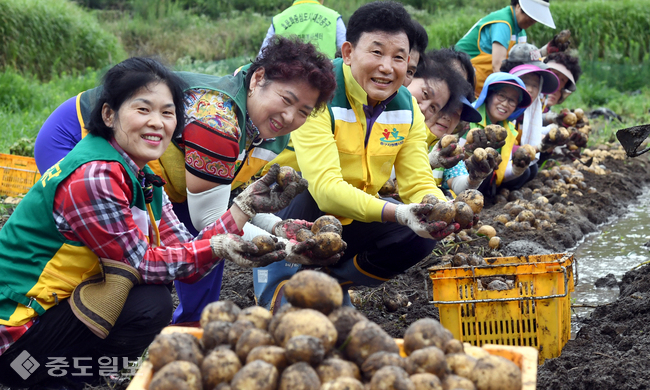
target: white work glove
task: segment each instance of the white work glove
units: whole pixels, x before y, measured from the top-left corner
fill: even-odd
[[[433,169],[441,167],[448,169],[452,168],[460,162],[464,157],[464,153],[460,153],[454,157],[452,154],[456,149],[461,147],[456,143],[450,143],[446,148],[441,148],[441,142],[437,142],[429,153],[429,160],[431,168]]]
[[[247,187],[244,191],[237,196],[233,201],[248,217],[253,218],[258,213],[274,213],[288,206],[292,199],[306,189],[308,184],[306,180],[301,178],[285,185],[284,189],[279,186],[274,186],[271,190],[271,185],[275,182],[280,169],[279,164],[273,164],[267,174]]]
[[[422,204],[412,203],[414,204],[402,205],[397,206],[395,215],[398,224],[407,226],[419,236],[425,238],[440,240],[460,228],[459,224],[453,223],[448,226],[446,222],[442,221],[434,221],[428,222],[427,218],[435,205],[429,204]]]
[[[296,240],[296,236],[299,230],[304,229],[311,230],[313,223],[305,220],[293,219],[285,219],[287,220],[282,220],[274,224],[273,228],[271,229],[271,233],[279,237],[291,240]]]
[[[302,242],[298,242],[294,240],[288,240],[283,238],[279,238],[279,242],[283,243],[285,247],[286,256],[285,260],[290,263],[312,266],[328,266],[334,264],[339,261],[347,246],[347,245],[343,240],[343,246],[340,252],[328,258],[322,258],[316,257],[312,251],[312,248],[316,245],[316,241],[312,238],[306,240]]]
[[[214,257],[221,258],[232,261],[241,267],[246,268],[263,267],[283,259],[287,256],[284,247],[284,243],[278,241],[276,237],[272,238],[276,241],[275,250],[266,254],[257,257],[258,248],[253,242],[244,240],[242,237],[232,234],[221,234],[210,237],[210,244]]]

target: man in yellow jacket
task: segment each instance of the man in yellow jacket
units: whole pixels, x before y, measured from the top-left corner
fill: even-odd
[[[346,41],[342,46],[342,58],[334,61],[338,89],[328,109],[310,118],[294,133],[293,144],[297,165],[309,183],[309,190],[277,215],[313,221],[323,214],[331,214],[340,219],[343,225],[342,237],[348,248],[339,262],[326,270],[339,280],[345,291],[352,285],[376,286],[403,272],[430,254],[437,241],[458,229],[459,224],[422,220],[432,206],[420,204],[425,195],[432,194],[442,201],[447,201],[435,183],[429,167],[426,145],[427,128],[417,102],[402,85],[405,78],[414,34],[409,14],[400,3],[379,1],[361,6],[349,19]],[[254,269],[255,292],[259,305],[276,310],[282,302],[282,284],[298,270],[291,264],[280,262],[276,266]],[[405,204],[379,198],[378,191],[389,178],[394,166],[399,187],[399,194]]]

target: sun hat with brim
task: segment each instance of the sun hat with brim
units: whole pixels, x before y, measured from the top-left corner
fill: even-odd
[[[476,110],[465,96],[461,96],[460,99],[463,105],[460,117],[461,120],[472,123],[479,123],[482,119],[482,115]]]
[[[568,81],[564,88],[565,89],[573,93],[576,89],[575,81],[572,72],[567,69],[563,64],[553,61],[548,61],[550,62],[546,63],[548,69],[554,69],[565,75],[568,79]]]
[[[551,14],[549,4],[549,0],[519,0],[519,4],[524,12],[533,19],[537,22],[554,29],[556,27]]]
[[[122,310],[131,289],[136,285],[142,283],[142,279],[137,269],[123,262],[106,259],[101,259],[101,272],[83,281],[75,288],[69,301],[73,314],[82,322],[96,335],[102,339],[106,338],[115,324]]]
[[[510,50],[508,54],[508,61],[513,62],[521,62],[521,63],[534,65],[542,69],[546,69],[547,65],[543,62],[540,50],[535,46],[531,44],[527,43],[518,43],[513,46]]]
[[[483,87],[476,101],[471,104],[474,108],[479,109],[485,102],[489,91],[493,84],[506,83],[507,85],[520,88],[522,92],[522,100],[519,104],[519,108],[516,109],[508,119],[509,120],[513,120],[519,117],[524,111],[526,107],[531,104],[532,100],[529,93],[525,90],[525,85],[521,79],[507,72],[496,72],[489,75],[486,79]],[[522,104],[527,102],[527,104]]]
[[[509,73],[521,78],[521,76],[528,74],[534,73],[542,77],[543,81],[541,91],[539,91],[543,94],[551,94],[558,90],[559,84],[559,79],[552,71],[546,70],[530,64],[526,64],[517,66],[511,69]]]
[[[508,86],[516,88],[520,92],[521,100],[518,104],[516,108],[518,109],[523,108],[527,108],[532,103],[532,99],[530,95],[526,89],[520,85],[514,82],[510,81],[496,81],[491,84],[490,87],[504,86]]]

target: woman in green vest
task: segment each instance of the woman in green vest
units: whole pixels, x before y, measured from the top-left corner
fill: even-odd
[[[244,267],[266,265],[286,257],[280,243],[269,254],[257,256],[258,247],[241,237],[244,224],[258,212],[273,212],[285,207],[296,194],[306,188],[306,182],[297,182],[281,191],[269,189],[280,167],[250,186],[234,199],[234,205],[218,219],[201,230],[197,237],[193,237],[173,212],[169,199],[160,186],[165,183],[146,166],[161,156],[171,141],[184,127],[183,80],[152,59],[131,58],[113,67],[105,76],[101,92],[86,125],[90,133],[64,158],[47,170],[18,206],[0,232],[0,340],[0,384],[24,388],[37,384],[62,385],[63,378],[98,379],[100,359],[120,361],[119,369],[124,368],[123,358],[136,359],[172,317],[172,299],[167,284],[174,280],[192,282],[201,278],[225,259]]]

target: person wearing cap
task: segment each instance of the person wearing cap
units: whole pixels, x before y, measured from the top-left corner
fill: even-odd
[[[339,13],[323,5],[324,0],[295,0],[292,5],[279,14],[274,16],[261,47],[258,56],[263,55],[263,50],[272,41],[274,34],[287,37],[295,35],[304,41],[314,44],[317,49],[332,59],[345,40],[346,30],[345,25]]]
[[[432,195],[443,201],[447,200],[431,176],[425,147],[426,133],[425,119],[416,100],[403,85],[413,38],[412,19],[402,4],[391,1],[375,1],[359,7],[348,21],[347,40],[342,47],[342,58],[333,60],[338,83],[335,95],[327,110],[308,118],[305,124],[292,135],[296,158],[303,177],[309,182],[309,189],[278,214],[282,217],[313,220],[325,214],[335,215],[342,223],[342,238],[349,245],[340,261],[326,270],[343,285],[345,302],[349,303],[348,287],[357,285],[375,287],[403,272],[430,254],[438,241],[460,228],[457,223],[447,224],[442,221],[423,222],[422,218],[433,205],[421,203],[425,195]],[[276,310],[283,302],[282,285],[299,270],[278,262],[275,267],[254,268],[254,287],[258,304]],[[404,204],[378,197],[378,192],[390,177],[393,165],[399,185],[399,194]]]
[[[492,147],[500,153],[502,160],[492,176],[485,179],[478,188],[485,196],[490,197],[496,195],[496,188],[500,186],[506,186],[506,182],[520,176],[527,168],[530,162],[530,158],[526,161],[519,161],[519,159],[513,159],[513,147],[516,143],[517,133],[512,122],[517,117],[533,102],[522,80],[515,76],[504,72],[498,72],[490,75],[486,80],[480,95],[473,105],[479,112],[483,119],[479,122],[472,123],[469,127],[482,129],[491,124],[495,124],[505,127],[507,134],[506,140],[499,145],[492,145],[490,140],[486,140],[485,134],[480,132],[472,144],[466,144],[466,134],[458,143],[470,152],[479,147]]]
[[[526,29],[538,22],[552,28],[556,28],[549,7],[549,0],[511,0],[511,5],[488,15],[478,21],[458,42],[455,47],[469,55],[476,70],[477,81],[475,94],[479,94],[488,75],[500,71],[502,61],[508,58],[508,52],[512,46],[518,43],[526,42]]]

